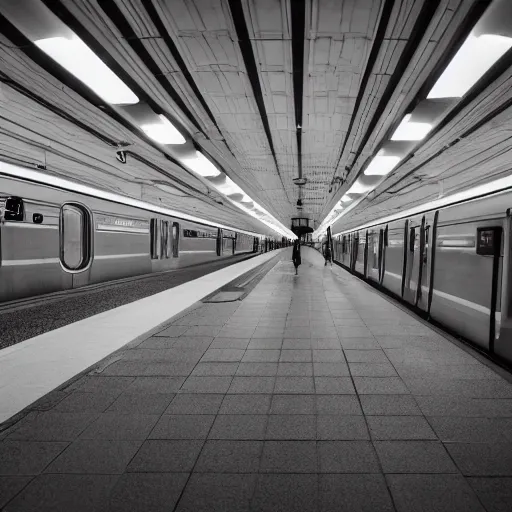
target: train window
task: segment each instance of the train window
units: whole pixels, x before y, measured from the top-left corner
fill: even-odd
[[[378,269],[379,267],[379,250],[380,240],[382,236],[382,229],[378,238],[376,235],[376,233],[372,233],[373,247],[373,255],[372,268],[374,269]]]
[[[162,221],[162,238],[161,243],[162,251],[162,258],[169,258],[170,256],[170,245],[169,226],[169,222],[167,221]]]
[[[414,252],[415,247],[416,231],[414,227],[410,229],[409,247],[409,251],[411,252]]]
[[[158,259],[160,251],[160,243],[159,232],[160,230],[159,219],[154,218],[151,219],[150,228],[151,259]]]
[[[179,255],[179,245],[180,231],[180,227],[179,223],[175,222],[173,222],[172,227],[172,251],[173,257],[178,257]]]
[[[60,224],[61,222],[60,237],[60,256],[62,264],[67,270],[74,271],[84,270],[89,264],[91,257],[91,242],[92,238],[91,233],[91,221],[89,212],[80,205],[70,204],[64,204],[61,209]]]
[[[217,237],[216,248],[216,252],[217,256],[220,256],[222,254],[222,250],[223,236],[222,229],[218,228]]]
[[[4,198],[0,198],[0,220],[11,221],[18,221],[20,222],[24,220],[24,204],[22,199],[18,197],[8,197]]]

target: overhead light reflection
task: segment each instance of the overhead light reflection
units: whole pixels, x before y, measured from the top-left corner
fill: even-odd
[[[382,176],[389,174],[393,169],[400,161],[400,157],[396,156],[390,156],[376,155],[372,160],[368,167],[365,169],[364,174],[369,176],[373,175],[377,175]],[[352,188],[347,192],[357,193]]]
[[[165,116],[159,115],[160,122],[141,125],[141,129],[152,139],[161,144],[184,144],[186,141],[179,131],[175,128]]]
[[[347,194],[362,194],[366,192],[367,192],[373,188],[373,186],[369,185],[365,185],[362,183],[356,180],[347,192]]]
[[[411,117],[411,114],[407,114],[402,121],[395,131],[390,140],[403,141],[417,141],[421,140],[431,131],[432,127],[431,123],[412,122],[410,121]]]
[[[222,183],[214,186],[222,193],[229,196],[230,195],[238,193],[243,193],[242,189],[237,185],[228,177],[226,177],[226,180]]]
[[[203,154],[198,151],[196,151],[195,155],[190,157],[183,158],[182,162],[193,171],[201,176],[206,177],[213,177],[218,176],[220,172],[211,161],[206,158]]]

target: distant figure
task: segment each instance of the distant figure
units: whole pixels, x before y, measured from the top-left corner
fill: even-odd
[[[324,246],[324,254],[325,262],[324,266],[326,266],[328,261],[332,267],[332,257],[330,247],[330,245],[327,241]]]
[[[300,247],[300,243],[299,240],[295,240],[292,253],[292,261],[295,267],[296,273],[297,276],[298,274],[298,268],[301,263]]]

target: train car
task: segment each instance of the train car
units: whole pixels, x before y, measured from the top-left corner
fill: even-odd
[[[270,250],[270,244],[261,244],[261,237],[164,215],[151,211],[45,185],[7,177],[0,177],[0,303],[121,278],[184,267],[238,254]]]
[[[406,217],[383,224],[377,223],[366,228],[337,234],[334,238],[340,249],[336,254],[336,262],[365,280],[383,288],[411,306],[428,319],[433,320],[488,352],[512,362],[512,295],[510,259],[511,243],[509,206],[512,200],[512,192],[507,191]]]

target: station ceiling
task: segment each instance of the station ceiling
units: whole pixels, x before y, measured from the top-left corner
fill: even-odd
[[[509,35],[496,19],[506,20],[511,11],[507,1],[473,0],[1,0],[0,5],[0,159],[105,190],[250,231],[276,235],[272,228],[290,228],[292,217],[308,217],[313,228],[334,224],[334,231],[347,229],[510,174],[510,142],[512,123],[511,53],[506,43],[498,60],[460,97],[427,99],[438,79],[491,9],[502,9],[481,31],[507,39]],[[64,34],[69,29],[95,53],[139,99],[136,105],[109,104],[34,43]],[[184,136],[185,144],[159,143],[139,127],[148,114],[166,117]],[[419,115],[431,128],[421,139],[404,144],[389,142],[406,115]],[[235,184],[234,189],[192,171],[184,162],[198,150]],[[392,171],[375,177],[363,174],[377,154],[400,155]],[[297,178],[304,178],[304,186],[296,185]]]

